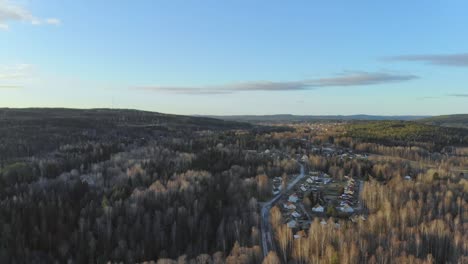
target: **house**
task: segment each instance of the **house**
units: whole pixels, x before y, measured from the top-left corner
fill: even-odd
[[[341,207],[348,206],[349,207],[351,203],[347,201],[341,201],[340,204]]]
[[[307,155],[303,155],[301,159],[302,162],[307,162],[308,160],[308,156]]]
[[[328,184],[333,180],[329,178],[325,178],[323,181],[324,184]]]
[[[296,220],[290,220],[287,224],[288,228],[295,228],[297,227],[297,223]]]
[[[288,199],[289,202],[296,203],[299,199],[297,195],[295,194],[291,194]]]
[[[324,207],[318,204],[312,208],[312,211],[318,213],[323,213],[324,211]]]
[[[320,223],[322,226],[327,225],[327,222],[324,220],[323,219]]]
[[[304,230],[301,230],[299,231],[294,235],[294,239],[299,239],[307,236],[306,235],[306,234]]]
[[[294,211],[292,214],[292,215],[294,218],[298,218],[301,217],[301,213],[300,215],[297,211]]]
[[[412,180],[412,177],[408,175],[404,177],[405,180],[410,181]]]
[[[284,203],[283,206],[285,209],[291,210],[295,210],[296,208],[296,207],[293,203],[289,202],[290,203]]]
[[[306,181],[311,184],[313,184],[313,180],[310,178],[309,177]]]
[[[306,192],[308,190],[303,186],[300,187],[300,188],[302,192]]]
[[[345,213],[353,213],[354,211],[354,209],[348,205],[345,205],[341,207],[340,206],[339,210]]]

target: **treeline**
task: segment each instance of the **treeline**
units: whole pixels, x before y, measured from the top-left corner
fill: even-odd
[[[358,122],[350,123],[345,126],[346,131],[345,136],[356,139],[360,139],[366,142],[370,142],[388,145],[389,146],[422,146],[431,151],[439,151],[444,147],[448,145],[468,145],[468,130],[460,128],[453,128],[433,126],[407,121],[374,121],[372,122]]]

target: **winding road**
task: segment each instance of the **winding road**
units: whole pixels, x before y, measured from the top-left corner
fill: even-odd
[[[305,177],[304,166],[300,163],[300,174],[292,181],[288,185],[285,190],[283,190],[278,194],[270,200],[262,204],[261,211],[261,234],[263,254],[265,258],[269,251],[274,251],[275,249],[274,241],[274,237],[273,233],[269,219],[270,213],[269,215],[270,210],[275,204],[283,195],[291,190],[299,181]]]

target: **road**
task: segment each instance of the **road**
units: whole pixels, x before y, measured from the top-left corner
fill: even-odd
[[[300,174],[292,181],[288,185],[285,190],[278,194],[270,200],[262,204],[261,211],[261,232],[262,246],[264,257],[266,257],[269,251],[275,251],[274,238],[269,218],[269,214],[270,210],[275,204],[283,195],[291,190],[299,181],[305,177],[304,166],[300,163]]]
[[[358,201],[358,205],[354,210],[360,213],[361,213],[363,209],[362,202],[362,193],[364,185],[364,181],[362,180],[359,181],[359,186]]]

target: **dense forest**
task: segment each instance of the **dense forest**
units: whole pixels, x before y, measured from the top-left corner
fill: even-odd
[[[468,178],[468,130],[447,128],[400,121],[297,123],[268,126],[194,117],[175,116],[128,110],[18,109],[1,109],[0,114],[0,263],[280,263],[468,263]],[[269,211],[276,251],[263,252],[260,207],[273,197],[272,190],[275,179],[282,179],[283,185],[299,173],[300,164],[311,170],[322,171],[338,182],[348,176],[364,183],[360,197],[365,210],[354,220],[327,215],[325,219],[314,218],[300,240],[294,237],[296,231],[287,226],[277,205]],[[312,207],[311,198],[306,197],[303,206]],[[351,158],[357,152],[361,158]]]
[[[440,151],[443,147],[453,145],[468,145],[468,134],[466,129],[458,128],[451,128],[428,125],[416,122],[400,121],[376,121],[372,122],[355,122],[347,125],[347,137],[363,139],[365,141],[382,143],[388,145],[417,146],[425,146],[430,150]]]

